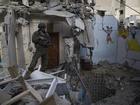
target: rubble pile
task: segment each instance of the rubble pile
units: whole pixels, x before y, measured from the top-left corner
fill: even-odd
[[[27,72],[25,62],[23,43],[22,44],[23,39],[16,36],[19,36],[22,32],[22,26],[27,26],[28,24],[30,28],[30,26],[31,18],[36,15],[39,17],[43,16],[50,17],[48,16],[53,17],[52,19],[56,18],[55,22],[58,18],[60,18],[65,22],[66,22],[68,26],[72,32],[70,32],[68,37],[63,36],[64,40],[65,41],[69,39],[70,38],[74,41],[73,37],[78,40],[78,43],[83,44],[84,44],[84,47],[93,48],[91,38],[88,37],[93,34],[92,33],[90,29],[91,27],[92,29],[92,19],[94,15],[94,0],[90,1],[76,0],[47,0],[49,1],[43,0],[6,0],[6,4],[4,3],[1,4],[2,14],[4,13],[3,19],[4,19],[2,27],[3,27],[2,40],[3,40],[2,44],[3,57],[6,69],[7,69],[10,75],[7,79],[1,79],[4,81],[1,81],[0,85],[1,91],[7,92],[3,94],[8,97],[7,98],[0,102],[0,104],[4,105],[8,105],[12,104],[17,105],[27,104],[28,105],[32,104],[49,105],[51,101],[47,101],[50,100],[58,100],[59,102],[54,103],[50,105],[60,104],[62,105],[60,97],[61,94],[61,96],[65,95],[65,97],[67,97],[62,100],[63,101],[67,102],[63,105],[69,105],[68,98],[70,99],[69,93],[67,89],[66,82],[66,80],[57,76],[56,76],[42,72],[32,73],[31,78],[31,79],[24,78],[27,76],[25,76]],[[84,36],[82,35],[86,36],[85,41],[81,41],[79,36]],[[25,73],[19,73],[20,71],[18,67],[22,68],[24,72]],[[76,63],[72,69],[75,69],[75,66],[79,64],[77,59]],[[78,58],[79,50],[78,48],[78,54],[76,53]],[[54,95],[56,90],[57,95]],[[49,86],[45,87],[47,83]],[[16,45],[19,49],[16,49]],[[68,45],[70,44],[72,43],[68,43]],[[50,97],[54,97],[52,98],[50,99]],[[73,48],[69,48],[72,49],[73,51]],[[19,53],[20,51],[20,54],[16,54]],[[30,29],[28,30],[31,31]],[[72,47],[74,46],[73,44]],[[73,53],[72,56],[74,55]]]
[[[24,80],[22,76],[21,76],[17,78],[5,80],[0,82],[0,91],[1,91],[0,95],[4,97],[0,98],[0,104],[3,105],[70,105],[70,102],[65,98],[61,98],[61,96],[67,96],[68,94],[68,90],[66,86],[66,82],[59,77],[57,77],[50,75],[52,77],[48,77],[43,79],[34,79]],[[54,103],[49,104],[50,100],[48,99],[52,98]],[[47,103],[46,101],[47,99]]]
[[[0,87],[0,91],[1,91],[0,95],[5,97],[0,98],[0,104],[3,105],[70,105],[70,102],[64,97],[67,97],[69,93],[66,85],[66,81],[62,78],[54,75],[56,75],[63,72],[63,70],[61,71],[47,73],[43,72],[40,71],[40,67],[39,65],[38,69],[33,72],[30,79],[24,79],[24,72],[21,71],[18,75],[19,76],[11,78],[9,75],[9,77],[5,79],[3,77],[3,81],[1,78]],[[55,102],[50,104],[51,101],[49,100],[54,100],[52,101]],[[13,69],[13,72],[17,70]],[[59,69],[60,68],[56,69],[59,70]],[[61,98],[62,97],[64,98]]]
[[[78,42],[78,43],[89,50],[89,59],[92,60],[92,51],[94,47],[92,41],[93,31],[92,33],[94,14],[94,0],[91,0],[91,2],[84,0],[39,0],[36,1],[32,0],[16,0],[11,0],[9,4],[2,7],[2,13],[8,13],[4,18],[4,33],[2,34],[3,42],[2,46],[3,50],[4,58],[10,58],[5,60],[8,65],[6,66],[10,74],[9,78],[5,79],[1,79],[0,86],[0,104],[3,105],[89,105],[93,102],[94,105],[128,105],[130,104],[135,105],[139,103],[140,91],[139,86],[139,79],[133,78],[140,75],[140,73],[133,69],[125,65],[114,64],[110,64],[105,61],[93,66],[93,69],[90,71],[80,71],[79,62],[79,50],[77,46],[75,49],[78,49],[77,53],[73,54],[73,47],[75,46],[70,43],[74,41],[74,37]],[[25,74],[20,74],[15,65],[23,66],[25,62],[21,65],[17,64],[15,38],[19,35],[14,36],[22,30],[17,30],[17,26],[22,26],[30,24],[30,19],[33,14],[50,17],[49,16],[56,18],[57,17],[61,18],[66,21],[71,29],[70,36],[63,36],[64,40],[69,48],[67,54],[70,59],[65,60],[67,61],[64,68],[64,75],[67,74],[67,78],[65,79],[61,77],[55,76],[60,73],[47,73],[36,70],[31,74],[31,79],[24,79]],[[23,52],[23,49],[22,49],[23,45],[18,43],[19,47],[21,51],[18,50],[17,52]],[[23,54],[17,56],[22,60],[24,59]],[[77,87],[75,91],[70,87]],[[80,40],[82,35],[84,35],[83,40]],[[71,81],[65,81],[70,78]],[[24,72],[28,72],[25,69]],[[74,84],[71,82],[74,81]]]
[[[94,67],[92,71],[84,72],[84,78],[86,81],[86,86],[87,86],[92,97],[92,101],[96,104],[94,105],[137,105],[132,103],[136,103],[139,97],[139,93],[140,89],[139,90],[140,83],[138,78],[136,83],[136,81],[132,81],[132,79],[138,76],[139,76],[140,72],[130,67],[124,65],[114,64],[110,64],[107,61],[101,62],[97,65],[92,66]]]
[[[116,90],[114,89],[107,88],[105,78],[103,74],[89,74],[91,75],[86,75],[84,78],[84,84],[85,82],[87,89],[88,87],[88,92],[89,92],[93,102],[96,102],[103,99],[107,97],[111,97],[111,96],[115,95]]]
[[[107,62],[101,62],[97,65],[94,65],[92,70],[90,71],[81,71],[81,76],[84,83],[87,89],[88,96],[87,93],[85,96],[90,98],[83,98],[84,101],[83,101],[82,105],[87,105],[87,103],[91,104],[90,101],[95,105],[138,105],[139,101],[140,92],[139,85],[140,87],[139,78],[135,76],[139,76],[139,72],[129,67],[125,67],[124,65],[114,64],[110,64]],[[46,76],[47,74],[47,78],[34,80],[24,80],[25,85],[26,89],[28,89],[35,92],[34,97],[31,97],[34,95],[26,94],[25,98],[24,96],[21,97],[12,104],[13,105],[72,105],[70,104],[78,105],[81,101],[80,102],[81,94],[82,96],[84,91],[81,85],[80,85],[76,91],[74,91],[70,89],[68,89],[68,84],[60,84],[65,81],[63,81],[58,77],[59,79],[57,83],[57,86],[55,85],[56,81],[53,84],[52,80],[56,80],[50,79],[55,77],[45,73]],[[12,99],[13,98],[24,92],[25,92],[24,87],[24,86],[19,78],[7,82],[3,81],[0,84],[0,95],[4,97],[0,98],[0,103],[3,105],[7,105],[2,103]],[[39,99],[35,98],[36,96],[40,96],[44,101],[43,100],[41,104],[39,104]],[[46,100],[45,100],[46,95],[49,91],[50,88],[51,90],[49,94],[51,95],[51,100],[49,96]],[[136,71],[134,72],[131,71]],[[54,74],[56,73],[51,73]]]

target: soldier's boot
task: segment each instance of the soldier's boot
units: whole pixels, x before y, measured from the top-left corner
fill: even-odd
[[[38,60],[41,56],[41,52],[37,51],[36,51],[33,56],[32,60],[27,72],[26,71],[25,78],[28,79],[30,78],[30,74],[33,72],[36,65],[38,61]]]
[[[26,79],[30,79],[30,76],[31,74],[34,70],[34,68],[29,67],[27,72],[26,73],[24,77]]]
[[[30,76],[32,72],[28,70],[24,76],[24,79],[30,79]]]

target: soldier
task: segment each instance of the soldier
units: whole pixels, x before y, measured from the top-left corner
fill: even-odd
[[[37,63],[39,58],[41,57],[41,71],[45,71],[47,67],[48,58],[47,55],[47,49],[51,41],[49,34],[46,32],[46,25],[44,23],[40,23],[38,26],[38,31],[34,32],[33,36],[32,37],[32,42],[34,43],[36,50],[34,54],[30,65],[28,69],[28,70],[30,73],[33,72],[35,67]]]

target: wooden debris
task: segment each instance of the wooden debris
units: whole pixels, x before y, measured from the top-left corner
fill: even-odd
[[[27,90],[14,97],[8,101],[2,104],[3,105],[10,105],[17,101],[23,97],[29,94],[30,92],[30,90]]]
[[[6,84],[10,82],[16,81],[18,78],[12,78],[14,79],[10,79],[0,82],[0,85]]]
[[[39,93],[34,89],[29,85],[31,84],[29,84],[25,81],[24,80],[22,76],[20,76],[20,77],[5,81],[1,82],[0,85],[1,85],[12,82],[18,80],[20,81],[18,82],[20,82],[22,86],[25,91],[24,91],[18,95],[14,97],[8,101],[2,104],[3,105],[10,105],[15,102],[17,101],[26,95],[31,94],[39,103],[43,101],[43,100]]]
[[[25,82],[27,87],[32,95],[38,102],[42,102],[43,100],[41,96],[35,89],[31,87],[31,85],[26,82]]]

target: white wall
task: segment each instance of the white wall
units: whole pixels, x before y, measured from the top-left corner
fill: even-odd
[[[115,16],[118,20],[119,18],[120,3],[116,0],[95,0],[96,2],[95,9],[100,10],[106,10],[106,14],[108,15],[112,15]],[[140,0],[126,0],[126,5],[127,5],[139,12],[140,12]],[[125,7],[125,18],[129,17],[131,15],[140,15],[138,13],[131,9],[126,6]]]
[[[120,3],[119,3],[115,0],[95,0],[95,1],[96,2],[95,9],[100,10],[106,10],[106,14],[108,15],[112,15],[118,17],[118,13],[117,12],[119,11]]]
[[[113,27],[113,31],[111,35],[112,39],[113,39],[113,43],[111,44],[107,44],[106,39],[107,34],[102,30],[102,19],[98,14],[96,17],[96,22],[94,28],[94,34],[93,32],[95,43],[94,42],[95,46],[95,47],[93,51],[93,63],[97,64],[98,62],[106,60],[107,61],[111,63],[115,63],[117,58],[116,59],[117,55],[117,29],[118,27],[116,18],[113,16],[105,16],[104,19],[103,24],[104,28],[107,26],[111,26]],[[87,55],[86,49],[83,49],[82,47],[81,51],[81,55],[82,57],[86,57]]]
[[[140,0],[126,0],[126,4],[137,11],[140,12]],[[140,15],[140,14],[139,14],[131,9],[127,7],[125,9],[126,13],[125,11],[125,17],[129,17],[131,15]]]
[[[113,43],[111,44],[107,44],[106,39],[107,34],[102,30],[102,19],[101,17],[97,15],[96,18],[96,22],[94,30],[95,44],[95,48],[93,52],[93,61],[94,63],[98,63],[99,61],[106,60],[112,63],[116,62],[117,48],[117,22],[116,18],[113,17],[115,16],[105,16],[104,19],[103,25],[104,27],[108,26],[112,26],[113,27],[113,31],[111,35],[112,39],[113,39]]]
[[[128,51],[128,47],[127,42],[128,39],[132,39],[131,36],[130,34],[127,39],[123,39],[123,38],[118,36],[118,32],[117,29],[118,27],[116,18],[115,18],[112,16],[106,16],[104,17],[104,21],[103,26],[104,26],[108,25],[113,27],[113,31],[112,36],[114,43],[112,44],[107,44],[106,41],[106,34],[102,29],[101,21],[102,21],[100,16],[96,16],[96,22],[94,30],[95,44],[95,49],[93,51],[93,63],[95,63],[95,64],[101,61],[107,60],[108,61],[111,63],[117,63],[122,64],[126,61],[130,64],[128,65],[134,68],[139,69],[140,69],[140,52],[130,51]],[[139,43],[139,48],[140,46],[140,30],[137,30],[136,39],[137,39]],[[80,50],[82,51],[82,55],[86,55],[85,50]]]

